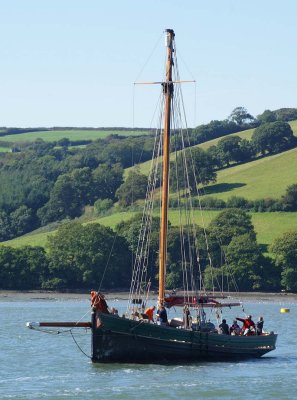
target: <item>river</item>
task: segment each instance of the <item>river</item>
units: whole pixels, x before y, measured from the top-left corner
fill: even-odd
[[[0,399],[7,399],[136,399],[232,399],[236,398],[267,399],[296,399],[297,383],[297,347],[296,343],[297,321],[296,317],[297,301],[292,298],[260,299],[249,299],[245,301],[245,312],[252,314],[255,320],[260,315],[264,316],[265,323],[264,328],[278,332],[277,349],[260,359],[235,362],[203,362],[186,365],[145,365],[125,364],[95,365],[90,362],[90,333],[82,329],[73,330],[74,340],[69,331],[58,334],[43,333],[28,329],[25,325],[27,321],[65,321],[90,320],[89,310],[90,306],[87,296],[49,296],[45,298],[27,295],[14,298],[0,296]],[[126,301],[111,299],[108,304],[119,309],[120,313],[125,309]],[[243,315],[239,310],[233,309],[226,312],[227,322],[231,322],[236,313]],[[282,307],[290,308],[290,313],[285,314],[279,313]]]

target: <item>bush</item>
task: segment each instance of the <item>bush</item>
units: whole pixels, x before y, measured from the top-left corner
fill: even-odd
[[[226,207],[226,203],[222,200],[217,198],[211,197],[207,197],[205,198],[201,198],[200,203],[202,208],[207,209],[223,209]],[[199,207],[199,203],[198,199],[194,199],[194,203],[193,201],[195,207]]]
[[[236,208],[245,209],[249,209],[249,201],[242,197],[232,196],[227,200],[226,205],[227,208]]]
[[[98,199],[94,204],[94,209],[96,213],[98,216],[101,215],[105,214],[113,205],[113,201],[110,199]]]

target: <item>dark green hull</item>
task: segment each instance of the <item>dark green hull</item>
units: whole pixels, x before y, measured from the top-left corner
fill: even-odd
[[[142,321],[134,321],[105,314],[93,315],[92,341],[92,361],[106,363],[118,362],[137,363],[148,363],[182,361],[192,362],[201,360],[218,361],[242,358],[257,358],[275,349],[277,335],[273,333],[259,336],[242,336],[220,335],[216,333],[194,331],[160,326]]]

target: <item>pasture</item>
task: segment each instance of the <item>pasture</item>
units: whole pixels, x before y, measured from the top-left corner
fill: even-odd
[[[266,249],[274,240],[285,232],[292,230],[296,230],[297,224],[297,212],[293,213],[283,212],[277,212],[271,213],[268,212],[264,213],[250,213],[257,235],[257,242]],[[55,231],[47,232],[40,232],[36,231],[34,232],[9,241],[3,242],[0,244],[5,246],[20,247],[28,245],[33,246],[41,246],[46,248],[47,238],[50,235],[55,234]],[[84,223],[99,223],[103,225],[108,226],[114,229],[116,225],[122,221],[126,221],[133,217],[137,212],[129,212],[131,211],[112,214],[105,217],[93,219]],[[208,226],[212,219],[216,217],[221,211],[203,211],[202,214],[197,209],[195,212],[195,222],[201,226],[202,222],[201,218],[203,218],[205,226]],[[170,210],[169,215],[169,219],[172,225],[174,226],[179,224],[179,214],[178,210]]]
[[[63,138],[67,138],[74,141],[77,140],[92,140],[101,139],[111,135],[130,136],[137,136],[146,134],[148,133],[144,131],[114,130],[102,130],[61,130],[30,132],[18,134],[8,135],[2,136],[1,140],[5,141],[14,142],[30,142],[40,138],[47,142],[52,142],[57,141]]]
[[[249,129],[247,130],[228,135],[208,141],[197,145],[192,147],[198,147],[204,149],[202,150],[206,150],[209,148],[214,145],[217,145],[219,141],[225,137],[235,136],[239,136],[242,139],[251,140],[252,135],[255,129]],[[138,164],[139,169],[141,173],[148,175],[149,174],[151,161],[150,160],[145,162]],[[297,136],[297,120],[289,122],[295,136]],[[131,169],[131,167],[125,170],[125,176],[126,178],[128,174]],[[170,157],[171,161],[174,161],[175,157],[174,153],[171,153]]]
[[[225,200],[232,196],[240,196],[252,200],[266,198],[279,198],[285,194],[287,186],[297,182],[297,148],[271,156],[262,158],[251,162],[218,171],[217,180],[216,184],[210,185],[205,188],[206,194]]]

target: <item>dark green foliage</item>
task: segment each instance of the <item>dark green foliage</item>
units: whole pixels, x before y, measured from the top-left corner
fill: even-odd
[[[280,237],[276,239],[270,247],[270,251],[274,254],[275,260],[276,265],[281,269],[281,283],[284,288],[285,289],[290,291],[297,292],[297,230],[295,231],[287,232]]]
[[[193,206],[197,208],[201,207],[200,206],[204,209],[210,209],[208,210],[215,209],[221,209],[226,208],[226,204],[224,200],[209,196],[205,198],[203,197],[200,198],[200,204],[198,199],[194,199],[193,202]]]
[[[267,123],[275,122],[277,118],[275,112],[269,110],[265,110],[263,113],[257,116],[258,121],[262,124]]]
[[[216,120],[212,120],[209,124],[201,125],[195,128],[192,132],[191,137],[191,141],[192,145],[202,143],[222,136],[237,132],[241,130],[235,122],[227,120],[220,121]]]
[[[289,121],[296,120],[297,118],[297,109],[295,108],[282,108],[280,109],[274,111],[274,112],[276,116],[276,119],[280,121]]]
[[[234,236],[226,249],[226,258],[228,262],[228,267],[231,270],[240,291],[260,290],[263,289],[262,275],[261,260],[262,255],[255,239],[248,233],[238,236]]]
[[[245,162],[250,160],[255,155],[253,147],[249,141],[242,139],[238,136],[230,136],[219,140],[216,151],[216,156],[221,160],[220,165],[225,165],[229,166],[231,162]]]
[[[236,107],[231,113],[228,119],[234,122],[239,126],[247,125],[255,122],[255,118],[250,114],[248,112],[245,107]]]
[[[45,281],[48,277],[48,261],[44,249],[40,247],[31,247],[27,246],[22,248],[16,249],[2,246],[4,247],[0,247],[0,289],[7,289],[19,290],[32,289],[40,289],[43,281]]]
[[[234,237],[243,235],[247,233],[249,234],[252,240],[256,240],[256,234],[253,226],[251,220],[251,216],[244,211],[239,209],[229,209],[221,212],[216,218],[212,220],[209,226],[209,229],[211,237],[218,240],[223,245],[228,245]]]
[[[11,230],[13,232],[13,236],[20,236],[34,229],[37,225],[37,219],[35,215],[33,213],[32,209],[28,208],[28,207],[24,205],[22,206],[21,206],[16,210],[10,214],[10,218]]]
[[[60,227],[55,235],[49,238],[50,273],[52,277],[44,286],[52,286],[56,283],[59,287],[70,288],[86,287],[87,288],[93,287],[97,288],[104,274],[103,288],[128,288],[131,277],[131,258],[127,243],[125,239],[120,237],[115,238],[115,233],[109,228],[96,224],[91,224],[84,226],[75,222],[71,222]]]
[[[0,210],[0,241],[5,241],[10,239],[13,238],[13,233],[11,227],[11,223],[9,214],[7,212],[3,211]]]
[[[76,186],[73,179],[68,175],[61,175],[57,180],[51,193],[49,201],[45,206],[38,210],[37,214],[39,218],[42,225],[46,225],[50,222],[61,220],[67,218],[74,218],[81,215],[82,209],[82,203],[79,198],[79,194]]]
[[[153,140],[149,137],[141,137],[135,138],[121,139],[118,137],[113,137],[108,144],[103,147],[99,157],[100,162],[113,164],[120,163],[124,169],[137,163],[145,161],[151,158],[151,154],[153,145]]]
[[[95,201],[94,205],[94,209],[96,213],[98,216],[103,215],[113,206],[113,201],[110,199],[99,199]]]
[[[59,140],[58,140],[56,144],[59,146],[66,147],[68,147],[70,144],[70,139],[68,138],[63,138]]]
[[[0,241],[4,241],[9,240],[17,236],[20,236],[34,229],[37,225],[37,221],[36,217],[31,209],[26,206],[22,206],[13,212],[9,214],[4,211],[0,211]]]
[[[146,195],[148,180],[147,176],[140,173],[136,170],[131,170],[126,180],[117,190],[116,195],[119,200],[119,204],[123,207],[129,206],[139,199],[144,199]]]
[[[252,137],[252,141],[257,151],[264,155],[267,151],[270,154],[280,152],[291,148],[295,145],[295,141],[291,127],[288,123],[284,122],[277,121],[272,123],[266,123],[261,125],[257,128],[255,130]]]
[[[232,196],[227,200],[226,205],[227,208],[233,208],[248,209],[249,207],[249,201],[242,197]]]
[[[282,109],[274,110],[275,111],[266,110],[261,114],[257,116],[258,121],[262,124],[265,123],[269,123],[277,121],[282,121],[286,122],[291,121],[297,119],[297,109],[295,108],[280,108]]]
[[[211,182],[216,182],[216,174],[211,156],[207,152],[197,147],[195,147],[190,150],[187,150],[185,155],[187,170],[185,166],[185,161],[182,155],[178,155],[176,162],[172,162],[170,168],[170,186],[175,190],[180,190],[187,189],[188,182],[191,190],[195,193],[197,191],[196,187],[196,183],[206,185]],[[188,173],[188,177],[186,177],[187,171]]]
[[[287,211],[297,211],[297,184],[293,184],[293,185],[288,186],[285,194],[282,198],[282,201],[284,205],[284,209]]]
[[[123,182],[123,170],[120,164],[111,165],[107,164],[100,164],[93,172],[93,187],[91,188],[93,191],[93,202],[97,199],[110,199],[114,201],[116,197],[116,192]]]

